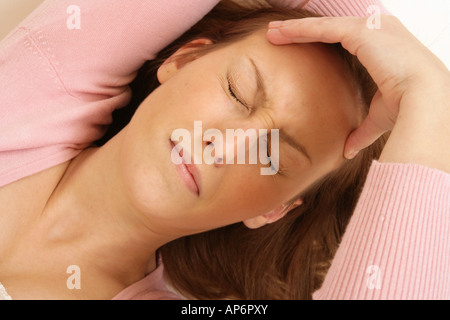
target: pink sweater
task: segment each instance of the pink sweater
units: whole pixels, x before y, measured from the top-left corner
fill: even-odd
[[[145,61],[154,58],[158,52],[197,21],[216,4],[219,0],[164,0],[116,0],[112,6],[110,0],[77,0],[75,9],[80,9],[79,29],[74,16],[73,1],[65,0],[53,1],[47,0],[0,43],[0,126],[6,134],[0,135],[0,187],[74,158],[85,148],[101,137],[110,121],[113,110],[125,106],[131,97],[128,85]],[[450,198],[449,193],[450,175],[420,166],[373,163],[365,189],[322,289],[315,294],[314,298],[450,298],[450,277],[445,267],[449,262],[449,231]],[[346,0],[338,1],[316,0],[274,0],[270,2],[292,6],[299,5],[323,15],[369,15],[368,6],[377,5],[386,12],[378,0]],[[141,298],[157,299],[178,298],[168,291],[162,280],[163,265],[156,271],[118,295],[118,299]]]

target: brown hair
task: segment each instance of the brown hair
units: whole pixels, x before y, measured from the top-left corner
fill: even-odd
[[[207,299],[311,299],[312,293],[320,287],[357,202],[372,160],[378,158],[387,137],[383,136],[370,147],[361,152],[358,156],[316,183],[300,195],[304,205],[290,211],[287,216],[277,222],[255,230],[248,229],[241,223],[202,233],[181,238],[167,244],[160,249],[164,262],[166,275],[173,287],[190,298]],[[253,3],[247,8],[227,0],[223,1],[198,23],[159,54],[156,60],[148,62],[140,71],[137,78],[131,86],[134,94],[130,106],[116,112],[114,125],[104,139],[106,141],[128,122],[136,108],[159,84],[155,75],[160,65],[181,47],[198,38],[209,38],[216,44],[196,50],[193,54],[199,56],[217,48],[242,39],[254,32],[267,27],[268,22],[275,20],[298,19],[318,15],[305,11],[279,9]],[[337,44],[329,45],[342,59],[359,89],[366,114],[377,88],[365,69],[356,58]]]

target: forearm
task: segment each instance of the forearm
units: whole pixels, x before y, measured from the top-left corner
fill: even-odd
[[[389,13],[379,0],[342,0],[338,1],[330,0],[268,0],[272,5],[293,8],[305,9],[324,16],[367,16],[376,13],[372,10],[375,8],[380,10],[380,13],[387,14]]]
[[[380,158],[380,162],[406,163],[418,164],[441,170],[450,173],[450,77],[449,72],[438,79],[435,78],[421,83],[422,88],[426,82],[429,89],[420,88],[420,94],[413,94],[403,97],[400,107],[397,122],[383,151]]]
[[[0,43],[0,95],[2,99],[0,106],[0,125],[3,133],[0,138],[0,186],[7,184],[71,159],[81,150],[103,136],[105,127],[111,123],[111,114],[113,110],[127,105],[131,96],[128,86],[141,66],[200,19],[216,4],[218,0],[167,1],[151,0],[78,0],[74,2],[67,0],[47,0]],[[72,13],[68,8],[73,5],[79,6],[78,12]]]
[[[449,299],[450,275],[447,271],[450,258],[448,235],[450,231],[449,215],[450,205],[450,175],[438,170],[416,165],[392,163],[379,163],[375,161],[372,165],[363,192],[321,289],[314,294],[315,299]]]

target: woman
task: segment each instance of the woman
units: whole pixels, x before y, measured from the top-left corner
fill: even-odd
[[[23,180],[4,189],[2,200],[14,196],[18,200],[8,202],[6,218],[11,218],[8,212],[22,211],[35,224],[31,228],[29,222],[23,224],[14,220],[3,236],[7,241],[2,250],[6,261],[1,267],[2,281],[9,292],[20,297],[25,286],[30,297],[40,294],[63,297],[67,294],[67,289],[62,290],[55,279],[66,280],[60,266],[74,264],[68,261],[74,259],[82,269],[86,285],[78,297],[95,297],[111,295],[155,268],[154,260],[149,254],[164,243],[181,235],[198,232],[244,219],[252,226],[256,227],[276,220],[286,213],[286,208],[271,211],[269,215],[263,213],[281,199],[275,199],[273,204],[266,202],[259,208],[248,208],[244,212],[223,216],[218,211],[214,217],[189,215],[189,211],[206,214],[210,212],[207,202],[197,202],[176,179],[176,174],[165,176],[154,174],[154,167],[163,168],[166,163],[163,158],[154,157],[146,148],[156,150],[163,140],[167,143],[167,158],[170,151],[169,140],[162,139],[148,140],[133,134],[141,131],[153,120],[153,112],[164,114],[164,110],[152,108],[167,100],[171,88],[186,87],[171,99],[173,104],[182,107],[188,90],[198,85],[209,88],[208,92],[201,92],[194,102],[198,111],[207,102],[216,101],[213,105],[221,105],[225,100],[215,101],[212,94],[218,89],[202,70],[218,74],[228,69],[219,61],[227,61],[238,48],[235,44],[181,65],[170,61],[160,69],[161,89],[148,98],[147,108],[140,108],[127,130],[123,131],[102,148],[87,150],[73,161],[53,170],[44,180],[54,180],[55,185],[37,190],[35,198],[22,207],[17,197],[28,193],[24,186],[28,181]],[[316,180],[339,164],[338,158],[342,153],[344,137],[352,128],[353,112],[347,112],[348,118],[340,119],[334,125],[344,123],[343,127],[333,127],[332,132],[340,134],[340,152],[330,135],[323,137],[324,143],[328,143],[329,157],[319,157],[319,164],[310,181]],[[296,54],[313,55],[322,63],[316,66],[338,71],[339,77],[345,73],[341,64],[320,47],[312,46],[307,50],[296,48]],[[357,107],[352,87],[339,83],[340,77],[331,82],[339,87],[340,101],[353,101],[352,105]],[[159,195],[144,194],[147,178],[154,179],[150,185],[158,184]],[[97,177],[102,179],[92,186],[107,185],[97,194],[89,189],[89,184],[83,183]],[[180,204],[174,205],[160,200],[172,193],[179,193]],[[203,197],[209,197],[213,206],[215,200],[207,190],[214,180],[209,180],[200,190]],[[246,47],[263,46],[261,38],[256,36],[247,39]],[[294,198],[303,186],[288,195],[284,191],[290,188],[285,184],[279,192],[279,197]],[[178,121],[154,124],[173,129],[181,122],[181,116]],[[272,57],[280,58],[281,51],[266,47]],[[46,263],[40,254],[36,255],[37,250],[44,250],[51,263]],[[226,177],[219,182],[226,182],[221,187],[233,196],[233,188],[227,188]],[[149,196],[159,196],[158,207],[154,207]],[[289,127],[287,118],[278,114],[277,120]],[[194,74],[206,76],[192,82],[186,82]],[[282,73],[296,77],[295,73],[289,71],[285,63]],[[344,115],[348,104],[342,103],[337,106]],[[118,213],[122,205],[127,211],[126,219]],[[240,115],[234,110],[225,109],[239,120]],[[154,130],[155,135],[162,131],[170,137],[171,130]],[[100,199],[111,199],[110,209]],[[113,158],[118,159],[117,163],[111,164],[104,160]],[[202,39],[197,45],[205,46],[210,43]],[[320,151],[313,147],[312,160]],[[193,48],[185,47],[178,53],[185,53]],[[67,258],[67,251],[70,247],[75,251]],[[31,268],[25,263],[31,259],[34,264]],[[259,60],[267,69],[270,65],[263,60]],[[272,194],[273,189],[268,187],[265,194]],[[125,254],[131,250],[135,253],[132,257]],[[248,192],[257,186],[247,185]],[[183,205],[184,212],[180,212],[178,206]],[[235,176],[246,172],[234,171]],[[229,100],[235,97],[228,91]],[[202,177],[213,177],[202,172]],[[177,110],[182,116],[185,109]],[[116,178],[120,177],[121,183],[116,183]],[[258,57],[253,53],[255,63]],[[145,160],[153,161],[151,166]],[[45,198],[49,191],[52,196]],[[214,116],[207,121],[215,121]],[[109,194],[105,198],[105,189]],[[51,289],[50,282],[55,284]]]
[[[304,203],[275,224],[250,232],[241,223],[193,236],[182,238],[165,245],[161,250],[164,261],[165,281],[174,287],[179,297],[207,299],[215,298],[266,299],[276,298],[307,299],[320,287],[323,275],[326,271],[337,247],[353,206],[352,200],[356,201],[363,174],[361,164],[353,163],[350,170],[340,170],[300,197]],[[359,248],[352,243],[340,247],[338,258],[333,262],[334,272],[322,290],[316,292],[315,298],[344,297],[348,298],[363,297],[417,297],[419,292],[410,292],[398,284],[392,265],[398,264],[407,251],[390,252],[389,256],[383,255],[385,242],[378,243],[372,239],[391,241],[390,228],[400,232],[408,221],[408,215],[421,216],[420,208],[402,204],[402,190],[407,187],[402,185],[421,170],[413,167],[406,170],[400,166],[374,164],[366,189],[354,218],[363,227],[360,231],[358,223],[346,237],[362,237]],[[355,152],[364,149],[386,131],[391,130],[397,114],[396,104],[390,103],[388,111],[380,101],[380,92],[373,101],[370,117],[348,139],[346,154],[350,158],[355,157]],[[162,267],[157,272],[118,295],[117,299],[140,298],[154,299],[172,297],[162,279]],[[217,37],[226,37],[217,25],[225,26],[226,32],[234,35],[243,30],[243,26],[231,27],[218,17],[231,17],[237,15],[223,10],[204,20],[191,30],[192,34],[204,36],[217,41]],[[268,33],[268,38],[277,44],[289,43],[296,34],[281,35],[275,25]],[[398,221],[387,220],[386,225],[377,226],[373,217],[379,215],[382,222],[392,214],[382,206],[393,205],[397,214],[404,212],[405,218],[397,217]],[[429,285],[426,297],[439,297],[445,285],[435,282]],[[448,205],[445,201],[434,207],[439,209],[431,215],[430,220],[448,212]],[[256,16],[240,12],[245,25],[255,25]],[[387,20],[391,31],[410,36],[394,22]],[[425,53],[422,59],[430,54],[408,38],[412,51]],[[366,20],[360,20],[355,22],[354,36],[357,40],[362,32],[356,32]],[[448,193],[443,173],[441,179],[444,184],[428,185]],[[393,195],[387,204],[383,196],[384,187]],[[381,282],[380,272],[385,272],[394,280]],[[381,36],[368,48],[373,52],[380,40],[387,41]],[[415,273],[402,280],[411,285]],[[389,173],[406,174],[401,178],[389,177]],[[403,246],[403,235],[396,240],[398,248]],[[374,238],[365,238],[366,229],[374,234]],[[392,72],[386,68],[380,77],[389,76]],[[169,50],[160,54],[163,61],[167,58]],[[399,185],[401,189],[397,195],[392,189]],[[416,191],[408,190],[408,197],[412,197]],[[415,251],[407,256],[414,261]],[[305,73],[299,65],[298,72],[304,76]],[[391,95],[392,87],[383,90]],[[428,193],[422,193],[422,202],[427,197]],[[279,30],[294,33],[296,29]],[[407,150],[402,146],[395,146],[399,150]],[[337,273],[342,269],[354,271]],[[212,29],[208,32],[200,33],[203,29]],[[420,270],[420,262],[413,265]],[[374,40],[366,35],[362,39]],[[378,83],[384,83],[383,79],[378,79]],[[143,82],[151,83],[151,78]],[[354,280],[347,283],[349,277]],[[353,47],[348,48],[355,53]]]
[[[175,278],[189,287],[188,294],[201,298],[308,298],[321,282],[320,274],[325,272],[354,207],[372,159],[379,156],[383,141],[378,142],[352,162],[343,161],[343,143],[349,131],[338,137],[339,127],[348,121],[340,115],[358,116],[361,111],[364,116],[377,87],[359,63],[341,49],[330,47],[331,53],[338,54],[337,64],[345,67],[330,72],[340,76],[348,74],[351,79],[329,77],[328,85],[321,76],[331,73],[324,68],[333,57],[324,57],[314,49],[310,53],[292,52],[293,60],[272,53],[264,34],[269,21],[282,18],[303,18],[310,13],[270,9],[250,10],[234,5],[222,3],[174,43],[161,52],[157,58],[146,65],[131,88],[135,94],[134,108],[122,109],[129,112],[142,105],[140,97],[145,98],[159,85],[155,75],[164,84],[166,69],[172,72],[186,63],[211,54],[228,45],[236,57],[245,56],[230,65],[230,83],[222,86],[231,96],[254,106],[251,112],[243,112],[246,117],[261,117],[258,97],[265,96],[270,100],[267,104],[293,106],[282,111],[293,120],[292,127],[298,126],[305,130],[301,135],[310,157],[299,153],[289,155],[301,159],[298,169],[305,165],[309,174],[317,174],[317,170],[327,158],[334,162],[332,169],[314,178],[314,186],[302,172],[291,167],[264,181],[241,172],[231,179],[236,193],[232,195],[224,189],[213,186],[214,197],[224,197],[219,208],[211,207],[209,216],[215,216],[214,221],[230,216],[230,212],[241,215],[239,210],[252,211],[245,204],[246,199],[254,207],[253,201],[263,204],[265,199],[275,196],[276,192],[270,186],[272,181],[278,191],[287,192],[284,204],[270,213],[224,228],[171,242],[161,250],[169,280]],[[183,128],[189,128],[196,119],[207,121],[210,127],[248,129],[250,124],[236,125],[245,119],[225,113],[227,109],[217,108],[218,102],[208,105],[220,119],[229,119],[229,124],[216,124],[218,120],[192,110],[187,113],[183,107],[176,107],[186,120]],[[257,66],[267,88],[277,87],[253,99],[245,94],[247,90],[254,91],[254,76],[246,77],[246,73],[254,74],[254,68],[248,56]],[[347,101],[341,93],[348,92],[343,83],[354,83],[349,95],[362,101],[344,102],[348,109],[336,101]],[[297,187],[294,193],[286,189],[282,191],[284,184],[292,178]],[[224,205],[230,199],[239,199],[238,209]],[[318,151],[318,162],[314,159],[314,145],[324,148]],[[282,165],[288,155],[281,150],[280,159]],[[257,192],[253,193],[249,180],[258,186]],[[222,182],[233,173],[223,171]],[[291,79],[289,73],[293,65],[298,65]],[[300,204],[300,208],[284,217],[287,212]],[[330,158],[332,150],[338,146],[339,150]],[[322,126],[324,122],[328,123],[330,132]],[[198,270],[186,276],[185,270]],[[214,91],[206,85],[202,84],[206,91]],[[214,62],[229,60],[224,56]],[[275,115],[268,120],[278,122]],[[291,101],[291,92],[298,92]],[[262,125],[255,123],[250,126],[257,128]],[[315,141],[307,144],[309,136]],[[336,127],[330,119],[337,119]],[[283,217],[282,222],[271,224]],[[172,112],[169,104],[165,109]],[[300,111],[301,117],[293,116]],[[105,137],[114,136],[113,131]],[[285,61],[276,64],[271,61]],[[315,93],[320,91],[321,99]],[[199,216],[204,221],[208,220],[203,216]]]

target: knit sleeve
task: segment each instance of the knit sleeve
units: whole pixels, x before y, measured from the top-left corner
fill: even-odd
[[[450,264],[450,181],[450,174],[418,165],[379,163],[374,161],[358,204],[346,230],[342,241],[322,286],[312,297],[316,299],[450,299],[450,274],[447,269]]]
[[[389,13],[380,0],[342,0],[338,1],[328,0],[268,0],[272,5],[293,8],[300,8],[308,10],[324,16],[361,16],[359,17],[369,16],[378,13],[385,14],[389,14]]]
[[[0,125],[2,132],[0,139],[0,187],[69,160],[101,137],[112,120],[112,111],[128,104],[132,92],[128,87],[145,61],[153,59],[159,51],[178,37],[199,20],[217,4],[218,0],[192,0],[188,1],[170,0],[114,0],[76,0],[46,0],[0,43],[0,96],[2,100],[0,107]]]

